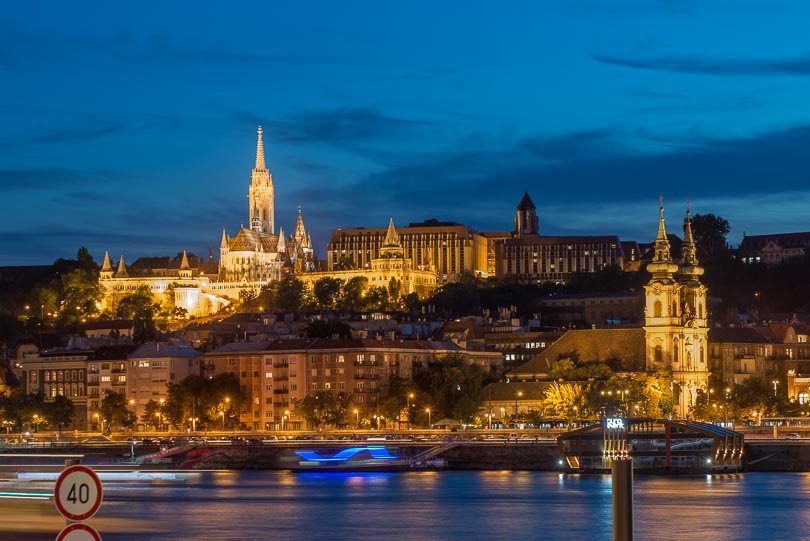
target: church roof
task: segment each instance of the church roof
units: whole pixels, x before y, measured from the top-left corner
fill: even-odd
[[[229,251],[255,251],[260,244],[264,252],[275,252],[278,244],[278,236],[269,234],[257,232],[243,227],[235,237],[228,239]]]
[[[564,357],[574,355],[582,362],[603,362],[616,359],[620,361],[623,370],[634,371],[644,370],[646,365],[646,349],[644,328],[631,328],[629,329],[607,329],[573,330],[567,332],[558,340],[526,363],[515,369],[512,373],[531,375],[545,373],[549,371],[553,363]]]
[[[523,195],[518,205],[517,206],[517,210],[537,209],[528,193],[527,189]]]

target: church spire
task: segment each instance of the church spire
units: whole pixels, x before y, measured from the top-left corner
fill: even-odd
[[[180,266],[180,270],[189,270],[190,268],[189,260],[188,259],[187,253],[184,249],[183,253]]]
[[[653,280],[666,281],[672,280],[673,274],[679,269],[672,260],[671,253],[671,249],[665,226],[664,215],[663,196],[659,196],[659,221],[657,237],[654,242],[654,254],[651,262],[647,265],[647,269],[653,276]]]
[[[380,250],[380,255],[383,257],[402,257],[403,251],[398,233],[394,225],[393,218],[390,219],[386,235],[382,246]]]
[[[698,277],[703,274],[704,270],[698,263],[697,254],[697,249],[692,230],[691,210],[689,207],[689,201],[687,201],[687,208],[683,226],[684,236],[682,247],[682,260],[681,273],[685,278],[698,281]]]
[[[118,264],[117,270],[115,276],[117,278],[127,278],[128,276],[123,256],[121,254]]]
[[[105,253],[103,263],[101,268],[100,271],[105,272],[110,271],[110,273],[113,269],[112,268],[111,262],[108,251],[105,251]]]
[[[266,166],[265,162],[263,142],[263,130],[260,124],[257,131],[257,142],[256,159],[255,170],[260,171],[266,170]]]
[[[284,236],[283,227],[280,227],[279,230],[277,249],[278,252],[285,252],[286,250],[286,244]]]

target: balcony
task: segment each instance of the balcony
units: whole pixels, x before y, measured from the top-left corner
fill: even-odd
[[[377,374],[355,374],[354,377],[355,380],[377,380],[381,377]]]
[[[275,394],[288,394],[290,390],[286,389],[274,389],[273,392]]]
[[[360,361],[356,360],[353,362],[354,366],[376,366],[378,365],[378,361]]]
[[[273,363],[273,367],[276,368],[285,368],[289,366],[289,363],[286,361],[278,361]]]
[[[283,401],[281,402],[274,402],[274,407],[279,408],[283,408],[281,407],[288,408],[289,408],[290,404],[290,402],[288,401]]]

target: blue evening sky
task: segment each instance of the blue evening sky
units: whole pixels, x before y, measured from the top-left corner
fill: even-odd
[[[431,218],[459,221],[480,230],[511,230],[514,208],[526,187],[538,207],[542,235],[617,234],[624,240],[650,241],[655,234],[659,192],[664,192],[670,229],[677,233],[687,197],[696,213],[716,212],[731,221],[733,243],[746,234],[810,230],[810,40],[810,3],[767,0],[685,1],[435,2],[12,2],[0,14],[0,265],[45,263],[72,255],[85,244],[99,261],[105,249],[130,261],[141,255],[169,255],[185,249],[201,254],[218,245],[223,226],[233,235],[247,219],[246,193],[254,157],[256,126],[264,125],[267,162],[276,184],[276,220],[289,233],[299,204],[320,256],[333,227],[384,227],[390,215],[400,225]]]

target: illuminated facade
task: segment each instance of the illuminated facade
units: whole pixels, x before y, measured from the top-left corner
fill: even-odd
[[[262,127],[258,127],[256,157],[248,192],[248,215],[250,227],[241,227],[235,236],[230,237],[223,228],[220,243],[219,264],[214,263],[212,253],[206,263],[184,253],[178,262],[169,258],[143,258],[137,272],[129,273],[122,255],[115,270],[106,252],[98,280],[104,296],[104,306],[115,306],[119,300],[143,287],[147,287],[157,302],[162,301],[167,292],[173,292],[175,306],[185,309],[190,316],[203,316],[215,313],[239,299],[243,290],[256,294],[266,283],[279,279],[285,270],[304,272],[313,268],[314,253],[310,236],[306,230],[300,208],[293,234],[285,239],[282,228],[275,235],[275,200],[273,179],[265,164]]]
[[[673,261],[664,223],[663,202],[660,207],[659,226],[652,260],[646,267],[652,276],[645,288],[645,329],[647,372],[668,368],[672,370],[673,378],[680,388],[680,395],[676,413],[681,419],[686,417],[699,389],[707,389],[711,366],[708,361],[708,336],[707,289],[699,280],[704,271],[698,264],[689,210],[684,221],[684,236],[680,266]]]
[[[438,274],[433,266],[429,265],[425,268],[417,268],[413,266],[412,260],[405,257],[399,235],[391,218],[382,246],[379,249],[379,256],[370,260],[370,266],[349,270],[336,270],[321,272],[308,272],[297,275],[310,289],[321,278],[329,277],[346,281],[356,277],[362,277],[367,279],[367,288],[378,287],[388,287],[394,279],[399,285],[399,295],[403,297],[411,293],[416,293],[421,298],[429,297],[438,285]]]
[[[462,224],[432,220],[419,223],[412,223],[398,231],[404,259],[408,261],[412,269],[427,270],[434,268],[440,282],[447,282],[465,272],[485,277],[493,275],[494,271],[489,264],[489,241],[484,235]],[[328,270],[338,270],[347,266],[359,269],[371,269],[373,260],[381,259],[388,228],[335,229],[327,245]]]
[[[529,195],[526,191],[516,209],[514,222],[515,228],[511,238],[496,240],[494,244],[496,268],[496,275],[500,277],[514,277],[523,282],[565,282],[573,273],[584,272],[593,272],[610,267],[623,267],[623,254],[621,244],[617,236],[541,236],[536,208]]]

